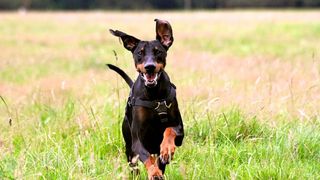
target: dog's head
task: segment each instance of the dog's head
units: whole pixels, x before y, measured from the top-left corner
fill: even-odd
[[[172,28],[168,21],[163,20],[155,19],[156,23],[156,40],[148,41],[142,41],[134,37],[123,32],[117,30],[115,31],[110,29],[111,34],[121,38],[123,44],[126,49],[132,52],[134,60],[135,66],[137,70],[145,81],[145,85],[149,87],[155,87],[160,77],[162,70],[165,68],[166,62],[167,51],[173,42]]]

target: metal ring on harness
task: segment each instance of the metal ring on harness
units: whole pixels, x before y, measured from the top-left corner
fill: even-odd
[[[165,103],[164,104],[168,110],[169,109],[170,109],[172,105],[172,104],[171,102],[168,106],[165,100],[161,102],[157,102],[157,105],[154,109],[156,110],[160,107],[161,103]]]
[[[167,101],[164,101],[165,105],[168,109],[172,106],[172,104],[171,102],[168,106],[166,102]]]
[[[156,105],[155,110],[157,110],[160,106],[161,102],[157,102],[157,107]]]

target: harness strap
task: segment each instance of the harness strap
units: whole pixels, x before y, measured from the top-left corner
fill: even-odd
[[[167,111],[169,108],[170,110],[173,101],[176,96],[175,85],[171,83],[170,93],[169,94],[167,98],[162,100],[157,101],[153,101],[143,100],[139,98],[132,97],[132,94],[130,93],[129,105],[134,106],[140,106],[151,109],[155,110],[159,116],[162,123],[168,122]]]
[[[140,106],[153,109],[156,108],[157,104],[157,103],[153,101],[149,101],[141,100],[140,98],[136,98],[132,97],[131,100],[131,105],[134,106]]]

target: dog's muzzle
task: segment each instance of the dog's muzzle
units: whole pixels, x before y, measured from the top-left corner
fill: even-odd
[[[145,86],[150,87],[155,87],[157,85],[157,81],[159,80],[161,73],[162,72],[157,72],[159,73],[141,73],[141,75],[145,82]]]

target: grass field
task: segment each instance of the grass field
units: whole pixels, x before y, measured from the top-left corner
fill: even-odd
[[[317,10],[239,11],[151,12],[34,12],[25,14],[1,12],[0,20],[0,179],[129,179],[129,171],[125,158],[120,126],[129,89],[123,80],[105,67],[105,63],[117,64],[133,77],[137,75],[135,71],[131,54],[123,48],[118,39],[107,33],[109,28],[119,29],[142,39],[153,39],[155,35],[153,18],[168,19],[172,24],[175,41],[168,54],[166,70],[177,87],[178,99],[185,126],[186,135],[183,146],[177,150],[174,161],[168,167],[165,179],[320,179],[320,12]],[[114,58],[113,49],[118,53],[118,61]],[[147,179],[144,169],[140,179]]]

